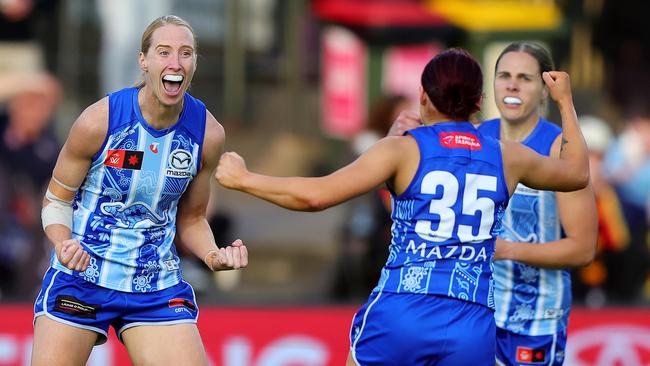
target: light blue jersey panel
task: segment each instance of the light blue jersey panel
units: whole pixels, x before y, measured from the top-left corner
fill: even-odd
[[[499,261],[494,263],[495,295],[496,308],[495,317],[497,326],[515,333],[527,335],[547,335],[566,330],[571,300],[570,272],[563,270],[544,269],[512,261]],[[543,243],[561,239],[563,235],[558,213],[555,192],[534,190],[519,184],[510,200],[504,216],[502,230],[499,235],[507,240],[535,243]],[[539,123],[523,143],[543,155],[548,156],[553,143],[562,130],[558,126],[540,118]],[[479,129],[484,134],[499,138],[499,123],[501,122],[497,119],[484,122]]]
[[[128,88],[109,95],[109,129],[103,146],[93,159],[87,176],[74,200],[73,235],[92,256],[88,269],[81,273],[71,271],[64,267],[52,255],[52,267],[67,273],[77,275],[99,286],[126,292],[152,292],[170,287],[180,283],[182,276],[174,243],[176,215],[179,199],[199,170],[206,119],[206,111],[203,103],[187,94],[184,98],[184,107],[177,123],[163,130],[152,129],[143,118],[138,103],[138,88]]]
[[[392,231],[392,241],[389,250],[389,256],[375,291],[440,295],[480,304],[493,309],[492,258],[494,254],[494,237],[508,200],[508,192],[503,173],[500,145],[495,139],[482,136],[469,122],[450,122],[421,127],[408,132],[417,141],[420,152],[420,162],[417,172],[406,191],[397,197],[393,192]]]

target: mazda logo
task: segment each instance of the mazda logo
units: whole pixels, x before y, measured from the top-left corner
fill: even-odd
[[[175,150],[171,153],[170,160],[170,164],[172,168],[179,170],[189,170],[192,164],[192,155],[188,151],[179,149]]]

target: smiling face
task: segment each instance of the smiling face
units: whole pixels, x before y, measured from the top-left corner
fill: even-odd
[[[182,102],[184,94],[188,89],[196,68],[196,54],[194,36],[190,29],[182,25],[168,24],[155,29],[151,36],[151,42],[146,52],[140,52],[139,63],[144,74],[145,84],[152,94],[162,105],[169,106],[177,105]]]
[[[534,57],[525,52],[513,51],[503,55],[496,66],[494,86],[494,92],[497,106],[501,115],[501,119],[508,123],[536,122],[540,116],[542,104],[548,93],[541,77],[540,65]]]

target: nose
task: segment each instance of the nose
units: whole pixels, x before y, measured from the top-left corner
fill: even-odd
[[[170,69],[175,70],[179,70],[181,67],[180,59],[180,55],[178,54],[174,54],[173,57],[169,57],[167,67]]]
[[[508,91],[518,91],[519,89],[517,81],[514,79],[512,79],[508,81],[506,87]]]

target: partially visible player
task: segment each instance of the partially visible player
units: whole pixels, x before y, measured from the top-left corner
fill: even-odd
[[[51,263],[36,301],[32,366],[64,366],[85,365],[93,346],[105,342],[110,326],[114,327],[135,365],[204,365],[208,363],[197,327],[198,309],[192,286],[183,280],[174,243],[175,236],[212,270],[236,269],[247,266],[247,250],[239,239],[226,248],[218,248],[205,217],[211,178],[223,146],[225,135],[222,127],[200,101],[186,93],[196,69],[197,47],[193,30],[187,22],[175,16],[164,16],[153,21],[144,31],[139,61],[144,80],[138,87],[122,89],[89,106],[76,120],[60,153],[46,195],[42,214],[44,230],[54,246]]]
[[[450,49],[440,53],[429,62],[422,73],[420,99],[420,115],[425,126],[409,131],[407,137],[385,137],[349,165],[325,177],[314,178],[266,176],[249,172],[241,156],[231,152],[223,154],[215,177],[224,187],[240,190],[289,209],[305,211],[322,210],[369,191],[385,182],[390,189],[393,202],[392,218],[394,222],[389,256],[378,284],[367,302],[355,315],[350,334],[350,354],[347,365],[495,365],[495,331],[491,271],[496,232],[509,197],[519,181],[531,187],[559,190],[573,190],[585,187],[589,179],[586,148],[578,126],[572,100],[569,79],[566,73],[553,71],[544,73],[544,79],[562,114],[565,143],[559,159],[543,157],[523,145],[482,136],[468,120],[479,108],[482,92],[482,72],[477,61],[462,49]]]
[[[563,363],[571,301],[570,273],[564,268],[584,266],[594,259],[597,236],[597,218],[594,195],[591,185],[579,191],[559,193],[534,189],[520,183],[511,198],[504,216],[502,228],[498,241],[494,267],[497,338],[497,365],[541,364],[558,366]],[[543,73],[554,69],[549,52],[534,42],[517,42],[505,47],[495,65],[494,93],[500,118],[483,122],[479,128],[480,133],[506,141],[518,141],[545,156],[558,157],[561,149],[562,129],[542,117],[543,107],[549,92],[543,80]]]

